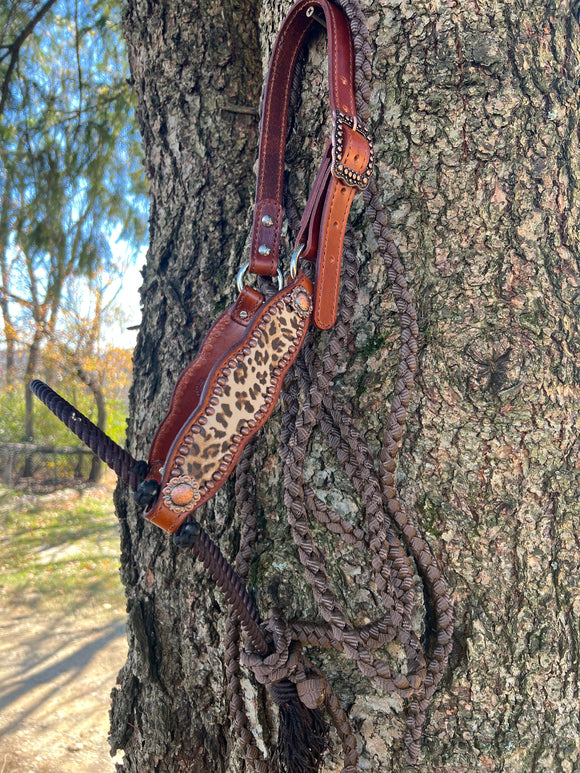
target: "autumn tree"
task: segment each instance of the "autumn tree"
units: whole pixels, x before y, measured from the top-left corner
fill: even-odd
[[[117,296],[123,295],[116,270],[111,274],[103,270],[86,282],[82,277],[69,281],[67,297],[61,309],[62,322],[58,333],[50,334],[43,355],[45,375],[39,373],[52,382],[55,377],[61,383],[72,377],[83,385],[91,396],[94,408],[89,412],[96,427],[104,431],[108,428],[109,412],[107,399],[117,395],[115,403],[126,403],[131,367],[131,350],[115,346],[112,330],[121,326],[126,318]],[[93,483],[100,480],[104,470],[104,463],[94,454],[88,479]]]
[[[579,628],[578,461],[579,451],[578,318],[578,94],[579,32],[573,5],[542,0],[461,0],[454,2],[364,0],[373,64],[370,130],[375,139],[378,185],[420,314],[419,370],[397,477],[401,498],[416,519],[450,584],[455,610],[454,647],[446,677],[432,701],[416,771],[572,772],[580,766],[578,678]],[[151,195],[150,244],[143,289],[144,317],[135,358],[130,434],[132,453],[144,459],[180,371],[192,360],[211,321],[235,295],[234,277],[244,257],[254,184],[260,92],[273,39],[289,4],[197,0],[145,2],[129,0],[125,24]],[[246,771],[228,715],[224,666],[225,600],[204,573],[160,531],[144,521],[129,495],[121,491],[117,501],[122,531],[122,575],[128,598],[130,652],[113,698],[112,748],[125,750],[122,772]],[[352,220],[360,265],[360,289],[352,330],[332,384],[370,447],[378,452],[397,364],[399,327],[360,197]],[[288,531],[279,462],[280,416],[277,412],[259,437],[253,459],[260,539],[249,579],[262,616],[277,605],[289,619],[317,614]],[[409,771],[401,753],[405,729],[405,702],[373,686],[343,656],[314,650],[308,654],[324,670],[357,732],[362,771]],[[303,206],[327,136],[324,37],[321,33],[311,45],[287,160],[289,190]],[[373,589],[364,585],[366,558],[317,530],[337,591],[353,618],[365,618],[374,602]],[[326,502],[359,524],[358,501],[320,435],[314,435],[308,448],[307,481]],[[234,555],[241,528],[231,483],[198,516],[227,556]],[[244,688],[253,701],[255,737],[270,740],[273,730],[266,698],[247,674]],[[338,757],[328,753],[325,772],[342,770]]]

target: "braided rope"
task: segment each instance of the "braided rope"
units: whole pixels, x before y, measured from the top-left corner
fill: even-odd
[[[428,702],[444,672],[451,647],[453,619],[445,581],[428,546],[399,500],[394,479],[396,458],[400,450],[416,367],[418,330],[417,316],[374,180],[363,197],[391,287],[400,322],[401,347],[390,412],[377,469],[372,454],[349,413],[331,391],[331,381],[337,369],[340,354],[347,347],[358,294],[358,266],[352,233],[347,229],[344,246],[342,287],[337,323],[327,335],[325,348],[318,354],[319,334],[311,330],[284,387],[280,452],[283,465],[284,497],[291,531],[302,564],[325,623],[292,622],[285,626],[277,617],[279,646],[266,659],[250,652],[240,653],[240,625],[234,613],[228,621],[226,660],[232,714],[250,769],[259,773],[270,770],[251,733],[240,686],[239,657],[251,666],[259,681],[267,683],[292,671],[283,653],[293,651],[293,667],[300,663],[302,645],[333,648],[351,658],[365,675],[383,688],[410,699],[404,753],[411,764],[417,761]],[[376,587],[386,614],[369,624],[356,628],[349,622],[332,591],[324,560],[307,525],[310,516],[352,545],[368,551]],[[302,480],[307,445],[315,426],[319,426],[365,508],[366,526],[350,524],[322,502]],[[371,48],[364,18],[357,0],[336,0],[346,13],[354,37],[356,106],[359,118],[366,123],[369,117]],[[256,520],[250,472],[252,448],[248,447],[237,468],[236,495],[243,526],[236,566],[240,576],[246,578],[256,539]],[[343,744],[344,773],[355,773],[359,762],[352,728],[329,684],[323,679],[324,704]],[[433,610],[434,630],[428,632],[424,651],[410,621],[415,605],[414,573],[407,553],[412,556],[426,589],[426,601]],[[407,661],[406,673],[393,672],[389,665],[372,653],[383,644],[396,639],[403,645]],[[291,228],[296,231],[299,220],[295,204],[288,195],[286,209]],[[298,78],[294,78],[291,106],[298,103]]]
[[[80,439],[126,483],[135,490],[147,473],[147,463],[135,460],[131,454],[117,444],[89,419],[41,380],[35,379],[29,383],[30,390],[39,399]]]

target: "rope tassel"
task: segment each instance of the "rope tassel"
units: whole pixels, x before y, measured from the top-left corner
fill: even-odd
[[[279,726],[277,744],[272,757],[273,773],[319,773],[322,767],[324,752],[328,745],[328,727],[319,708],[309,708],[299,697],[296,685],[287,679],[269,686],[269,692],[279,708]]]
[[[279,724],[277,744],[272,756],[273,773],[317,773],[321,770],[324,752],[328,745],[328,726],[319,707],[324,701],[324,679],[317,674],[311,675],[309,665],[301,658],[301,645],[286,638],[286,626],[277,613],[272,611],[265,626],[260,624],[259,613],[249,596],[242,580],[227,561],[216,544],[196,521],[192,520],[182,526],[173,539],[178,547],[191,550],[194,556],[199,559],[225,596],[231,608],[240,622],[252,647],[252,652],[246,652],[244,660],[255,673],[258,681],[265,683],[283,670],[290,671],[300,679],[298,685],[286,678],[268,684],[269,693],[279,708]],[[271,653],[272,645],[268,640],[272,638],[275,651]],[[264,629],[273,635],[267,638]]]

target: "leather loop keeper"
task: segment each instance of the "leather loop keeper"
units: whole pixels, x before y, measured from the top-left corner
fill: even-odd
[[[264,295],[254,288],[249,286],[244,286],[240,294],[231,311],[232,320],[246,327],[249,325],[253,318],[259,310],[265,299]]]

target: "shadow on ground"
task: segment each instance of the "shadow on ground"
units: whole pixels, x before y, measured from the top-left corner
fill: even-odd
[[[68,615],[45,615],[31,612],[29,608],[4,610],[0,624],[0,773],[113,773],[115,766],[110,756],[107,742],[109,698],[117,674],[125,659],[127,650],[124,621],[118,618],[98,624],[88,616],[84,619]]]

